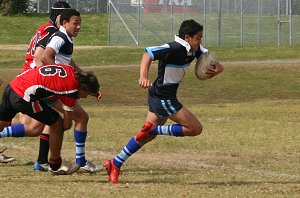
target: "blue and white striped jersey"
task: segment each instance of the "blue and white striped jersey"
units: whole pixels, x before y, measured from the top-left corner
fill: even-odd
[[[176,97],[178,87],[184,76],[186,71],[190,65],[194,58],[198,58],[203,53],[208,50],[200,45],[197,51],[193,52],[189,52],[190,50],[190,45],[185,41],[177,36],[175,36],[175,41],[159,46],[148,47],[145,49],[150,55],[153,61],[158,60],[158,75],[156,79],[153,84],[153,86],[149,88],[149,93],[164,99],[172,98]]]

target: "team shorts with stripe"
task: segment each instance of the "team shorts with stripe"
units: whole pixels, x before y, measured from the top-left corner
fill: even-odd
[[[161,120],[172,115],[178,111],[183,107],[181,103],[176,99],[178,98],[166,99],[162,99],[158,97],[148,94],[148,99],[149,111],[155,113],[158,117]]]
[[[34,102],[27,102],[18,96],[12,88],[11,88],[9,84],[5,89],[3,93],[2,102],[0,105],[0,120],[8,122],[12,120],[17,113],[20,112],[29,116],[47,125],[51,125],[55,123],[59,118],[59,114],[45,103],[43,100],[39,100]]]

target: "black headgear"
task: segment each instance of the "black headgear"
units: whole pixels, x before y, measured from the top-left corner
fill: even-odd
[[[51,9],[50,16],[50,21],[54,24],[56,25],[56,21],[57,17],[61,14],[64,9],[69,9],[71,8],[69,4],[66,2],[63,1],[59,1],[55,3]]]

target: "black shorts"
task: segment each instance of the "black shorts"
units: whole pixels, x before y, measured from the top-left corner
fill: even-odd
[[[12,88],[11,88],[9,84],[5,89],[3,93],[2,102],[0,105],[0,120],[8,122],[12,120],[17,113],[20,112],[29,116],[47,125],[51,125],[55,123],[59,118],[59,114],[45,103],[43,100],[39,100],[34,102],[27,102],[18,96]]]
[[[158,97],[148,94],[148,99],[149,111],[155,113],[160,120],[161,120],[172,115],[181,109],[183,106],[177,99],[177,98],[166,99],[162,99]]]

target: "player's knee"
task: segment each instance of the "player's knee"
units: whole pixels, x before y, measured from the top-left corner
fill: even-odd
[[[43,128],[37,127],[30,127],[28,131],[25,133],[29,135],[27,136],[31,136],[34,137],[38,136],[42,134]]]
[[[78,123],[85,124],[87,124],[89,120],[89,115],[86,113],[88,112],[82,111],[81,112],[77,112],[75,116],[74,117],[74,121]]]
[[[88,116],[87,112],[83,111],[85,112],[83,113],[81,118],[82,122],[87,123],[88,123],[89,118],[89,114]]]
[[[201,134],[203,130],[203,126],[200,124],[193,126],[191,130],[191,135],[193,136],[197,136]]]

